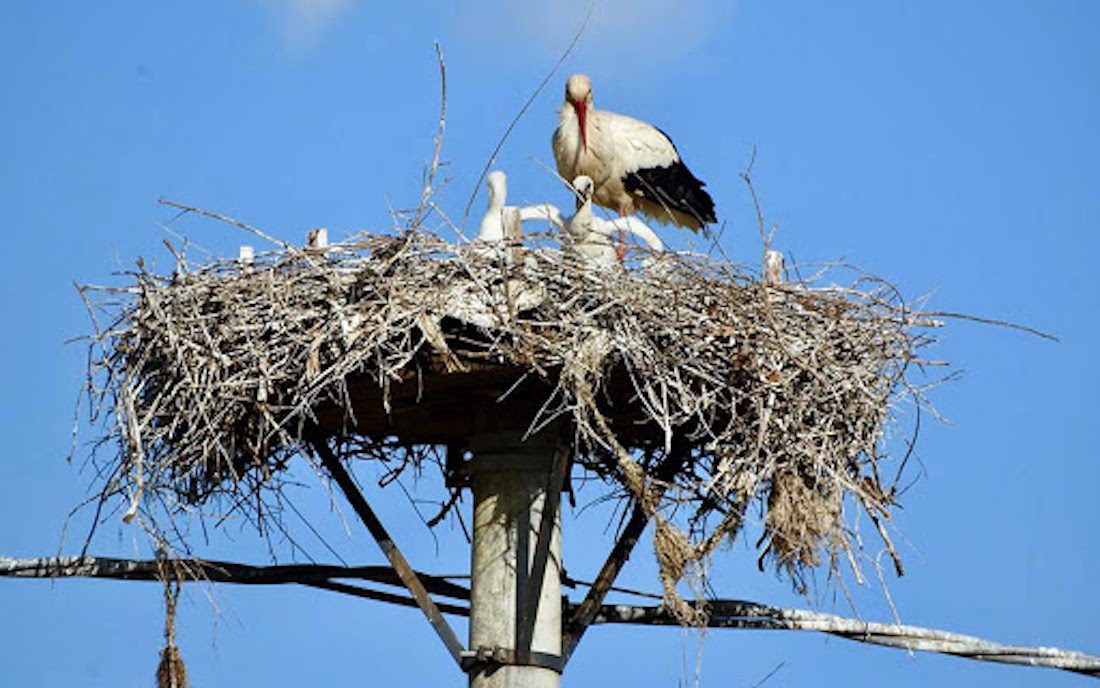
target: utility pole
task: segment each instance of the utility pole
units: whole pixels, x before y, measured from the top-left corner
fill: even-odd
[[[557,688],[560,684],[562,637],[560,494],[565,460],[551,432],[523,440],[519,433],[495,432],[472,437],[470,471],[474,502],[471,560],[471,608],[467,657],[471,688]]]

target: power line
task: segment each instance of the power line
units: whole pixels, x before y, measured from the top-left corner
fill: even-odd
[[[946,654],[982,661],[1058,669],[1100,678],[1100,656],[1057,648],[1008,645],[948,631],[908,625],[871,622],[807,610],[782,608],[750,601],[719,599],[702,602],[708,613],[707,627],[735,629],[813,631],[871,644],[908,650]],[[35,578],[81,577],[155,581],[164,563],[176,570],[192,572],[196,580],[238,584],[300,584],[404,606],[417,607],[415,599],[337,582],[341,579],[358,579],[385,585],[403,586],[393,569],[383,566],[350,567],[315,564],[260,566],[193,559],[137,560],[84,556],[20,559],[0,557],[0,577]],[[677,619],[661,605],[642,606],[601,604],[591,623],[679,626]],[[426,589],[434,594],[462,600],[469,599],[468,589],[435,576],[418,573]],[[466,617],[470,613],[466,606],[446,604],[438,606],[442,612]],[[569,604],[566,611],[573,614],[580,605]]]

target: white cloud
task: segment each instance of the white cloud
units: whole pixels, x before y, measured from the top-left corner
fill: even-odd
[[[304,51],[314,47],[327,31],[349,10],[354,6],[356,0],[264,0],[263,4],[273,11],[288,48],[297,52]]]
[[[735,3],[730,0],[597,0],[590,23],[581,41],[579,50],[590,60],[636,61],[641,65],[691,56],[717,31],[726,27],[733,14]],[[513,0],[491,0],[487,2],[464,3],[462,22],[473,38],[488,44],[503,42],[511,46],[533,49],[546,55],[559,55],[575,33],[591,4],[590,0],[555,0],[551,2],[517,2]]]

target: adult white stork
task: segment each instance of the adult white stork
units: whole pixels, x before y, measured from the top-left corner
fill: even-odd
[[[664,245],[660,239],[644,222],[634,217],[622,217],[612,220],[607,220],[595,216],[592,209],[592,201],[595,185],[591,178],[581,175],[574,180],[573,188],[577,196],[577,212],[562,223],[571,240],[570,249],[593,264],[604,266],[613,265],[621,261],[621,254],[617,249],[611,237],[614,232],[630,232],[639,238],[655,253],[663,253]]]
[[[637,211],[662,222],[668,222],[698,231],[706,224],[716,222],[714,202],[704,188],[705,184],[694,176],[682,160],[675,146],[666,134],[648,123],[623,115],[594,108],[590,78],[576,73],[567,79],[564,103],[559,112],[559,123],[552,141],[558,172],[567,181],[583,175],[591,178],[595,185],[593,202],[626,216]]]

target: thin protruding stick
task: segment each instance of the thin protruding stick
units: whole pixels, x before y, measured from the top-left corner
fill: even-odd
[[[1017,330],[1052,341],[1059,342],[1060,340],[1057,336],[1047,333],[1032,327],[998,319],[988,318],[962,313],[939,311],[931,311],[920,315],[930,317],[937,317],[966,320],[983,324],[998,326]]]
[[[544,78],[509,124],[488,159],[474,187],[470,197],[464,210],[461,224],[464,228],[474,202],[481,188],[482,183],[512,131],[573,50],[586,30],[596,5],[594,0],[589,5],[585,16],[568,46]]]
[[[186,213],[194,213],[232,225],[249,232],[285,250],[295,254],[301,253],[296,247],[289,243],[276,238],[253,226],[226,215],[181,203],[164,198],[159,198],[158,204],[178,209]]]
[[[436,41],[435,50],[439,68],[441,89],[439,124],[437,133],[434,140],[434,151],[432,163],[426,175],[420,201],[411,225],[415,230],[423,221],[428,204],[434,189],[435,179],[440,163],[441,153],[445,130],[446,118],[447,90],[446,69],[443,55],[440,44]]]

